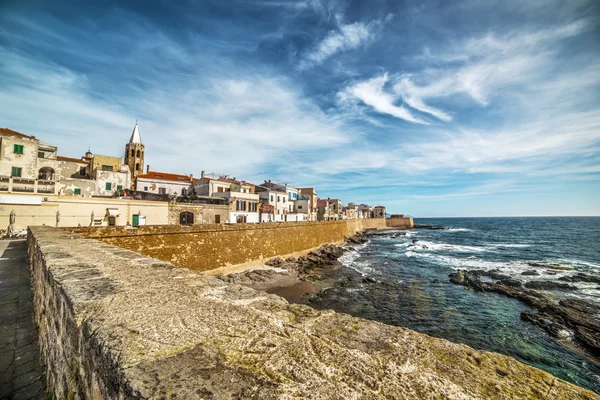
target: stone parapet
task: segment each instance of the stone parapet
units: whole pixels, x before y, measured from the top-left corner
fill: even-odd
[[[48,368],[48,388],[57,399],[183,398],[187,399],[234,398],[279,399],[304,398],[327,399],[401,399],[434,398],[460,399],[477,398],[511,399],[516,398],[596,399],[594,394],[506,356],[474,349],[404,329],[328,311],[319,311],[303,305],[290,305],[282,298],[216,279],[95,240],[49,227],[31,227],[28,236],[28,253],[33,279],[35,318],[39,326],[42,357]]]

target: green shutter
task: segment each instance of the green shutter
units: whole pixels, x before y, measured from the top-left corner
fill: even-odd
[[[110,183],[106,183],[106,186],[105,187],[107,191],[111,190],[112,186],[112,184]]]
[[[21,177],[22,172],[22,168],[16,167],[12,167],[11,176],[14,177]]]
[[[24,148],[24,146],[23,145],[19,145],[15,144],[14,147],[14,153],[17,154],[23,154]]]
[[[81,194],[81,189],[79,188],[75,188],[74,190],[74,194],[79,195]]]
[[[123,185],[117,185],[117,190],[120,191],[121,191],[123,187],[121,186]]]

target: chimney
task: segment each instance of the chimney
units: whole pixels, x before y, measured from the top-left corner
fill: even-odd
[[[148,174],[150,170],[150,165],[149,164],[147,165],[146,174]]]
[[[201,172],[201,178],[204,178],[205,176],[205,172],[203,169]]]
[[[193,174],[190,174],[190,181],[193,181]]]

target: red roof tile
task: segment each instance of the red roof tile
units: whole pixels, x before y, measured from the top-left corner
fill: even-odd
[[[26,135],[12,130],[7,128],[0,128],[0,133],[14,136],[26,138],[35,139],[35,136]]]
[[[139,175],[137,176],[138,178],[151,179],[182,182],[190,182],[190,176],[186,175],[167,173],[161,172],[149,171],[148,173]],[[196,182],[200,179],[196,178],[193,178],[192,182]]]

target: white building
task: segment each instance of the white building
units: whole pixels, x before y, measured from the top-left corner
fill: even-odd
[[[135,190],[140,191],[158,194],[163,194],[179,196],[184,196],[190,193],[193,184],[199,180],[192,176],[152,171],[147,171],[146,174],[138,175],[136,179]]]

